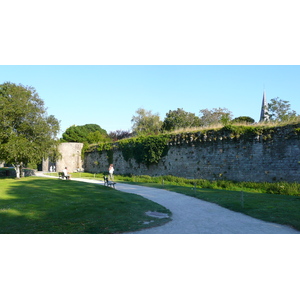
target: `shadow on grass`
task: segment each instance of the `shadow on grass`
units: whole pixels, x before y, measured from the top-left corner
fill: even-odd
[[[170,211],[158,204],[137,195],[124,193],[116,190],[99,185],[73,181],[30,177],[19,180],[8,179],[4,180],[0,180],[0,184],[2,189],[0,193],[0,233],[89,233],[119,233],[157,226],[166,223],[170,219],[156,219],[145,215],[145,211],[158,211],[170,214]]]

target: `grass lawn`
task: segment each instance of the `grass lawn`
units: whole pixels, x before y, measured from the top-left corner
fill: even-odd
[[[171,185],[172,184],[146,183],[141,183],[125,182],[123,183],[129,183],[164,189],[175,192],[180,193],[210,202],[215,203],[221,206],[237,212],[240,212],[255,218],[267,221],[290,226],[295,229],[300,231],[300,197],[298,196],[281,195],[253,192],[246,192],[217,189],[196,188],[192,187]]]
[[[234,211],[243,213],[252,217],[266,221],[290,226],[295,229],[300,231],[300,195],[298,183],[253,183],[249,182],[243,183],[238,183],[222,181],[218,182],[200,181],[196,183],[204,186],[196,185],[188,179],[171,176],[153,177],[143,175],[139,176],[129,176],[115,175],[115,180],[123,183],[140,185],[168,190],[194,197],[203,200],[214,203]],[[104,174],[80,173],[74,173],[71,177],[78,177],[102,179]],[[52,173],[53,177],[58,174]]]
[[[138,230],[164,224],[171,219],[159,219],[150,217],[145,214],[146,211],[154,211],[171,214],[170,211],[158,204],[137,195],[125,193],[104,186],[75,181],[59,180],[55,178],[49,178],[27,177],[19,180],[11,179],[0,179],[0,233],[22,234],[45,233],[49,234],[51,233],[58,234],[67,233],[71,234],[112,233],[119,233]]]

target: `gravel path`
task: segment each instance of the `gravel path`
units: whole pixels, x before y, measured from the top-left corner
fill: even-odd
[[[124,192],[137,194],[158,203],[167,208],[172,212],[172,220],[164,225],[135,232],[130,232],[130,234],[299,234],[299,231],[287,226],[267,222],[247,216],[241,213],[231,211],[218,205],[201,200],[188,196],[160,189],[117,183],[115,189]],[[103,182],[98,180],[80,179],[75,178],[71,180],[83,181],[98,184],[103,184]],[[49,176],[39,174],[38,176],[48,177]]]
[[[218,205],[180,194],[160,189],[151,188],[118,183],[116,186],[118,190],[125,192],[137,194],[158,203],[167,208],[172,212],[172,220],[163,226],[151,228],[135,232],[131,232],[131,234],[298,234],[298,231],[287,226],[267,222],[250,217],[241,213],[231,211]]]

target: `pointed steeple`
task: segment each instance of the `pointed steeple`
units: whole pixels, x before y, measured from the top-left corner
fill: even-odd
[[[260,122],[264,122],[269,121],[268,106],[267,100],[266,98],[266,94],[264,90],[263,96],[261,112],[260,119],[259,123]]]

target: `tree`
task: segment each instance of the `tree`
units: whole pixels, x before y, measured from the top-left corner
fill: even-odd
[[[251,124],[255,123],[255,120],[253,118],[246,116],[242,116],[238,117],[232,120],[232,123],[246,123]]]
[[[38,163],[44,158],[57,155],[57,148],[58,142],[56,138],[59,131],[59,121],[52,115],[48,116],[43,101],[39,96],[33,87],[24,86],[20,84],[18,85],[9,82],[5,82],[0,87],[0,158],[9,164],[12,164],[15,169],[17,178],[22,177],[22,168],[29,163]]]
[[[182,109],[178,108],[177,110],[169,111],[166,115],[166,117],[163,122],[162,129],[163,130],[170,131],[175,130],[181,128],[185,128],[198,127],[201,125],[201,121],[199,117],[197,117],[194,113],[190,113],[185,111]]]
[[[126,138],[130,138],[132,135],[129,131],[119,130],[115,130],[117,131],[113,131],[109,133],[109,138],[110,136],[111,140],[116,141]]]
[[[134,135],[145,135],[158,134],[160,131],[162,124],[162,122],[158,114],[153,114],[151,110],[148,111],[142,108],[140,108],[136,111],[136,115],[133,116],[131,122],[133,123],[132,128]]]
[[[284,100],[280,99],[277,97],[278,98],[271,99],[269,103],[268,104],[268,111],[270,119],[270,120],[275,121],[283,122],[284,121],[289,121],[294,119],[300,116],[296,114],[296,111],[292,110],[291,110],[290,106],[289,101]]]
[[[220,124],[220,123],[224,125],[228,124],[232,118],[232,112],[225,108],[213,108],[212,110],[204,109],[200,110],[200,118],[203,126],[208,126],[213,125]]]
[[[79,126],[74,125],[70,127],[63,133],[62,137],[62,141],[65,142],[77,142],[82,143],[95,144],[103,142],[109,140],[107,132],[98,125],[96,124],[88,124]]]
[[[96,131],[94,132],[90,132],[87,136],[87,142],[90,144],[97,144],[110,141],[109,135],[100,133],[100,131]]]

